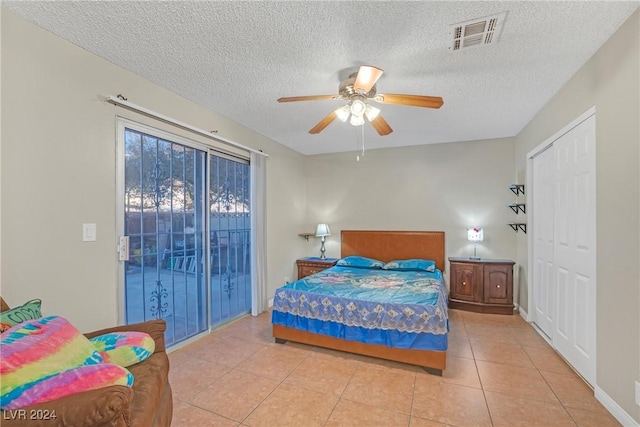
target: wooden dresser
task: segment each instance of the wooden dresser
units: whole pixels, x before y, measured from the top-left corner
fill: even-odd
[[[301,279],[305,277],[323,270],[333,266],[337,262],[338,258],[328,258],[322,259],[318,257],[308,257],[299,259],[296,262],[298,270],[298,279]]]
[[[511,260],[458,258],[450,257],[450,284],[449,307],[457,309],[486,313],[503,314],[513,314],[513,267],[515,263]]]

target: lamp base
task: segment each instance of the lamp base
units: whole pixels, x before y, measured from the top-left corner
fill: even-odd
[[[482,258],[477,256],[477,242],[474,242],[474,251],[473,256],[470,256],[469,259],[472,260],[479,260]]]
[[[326,259],[325,252],[325,236],[322,236],[321,241],[321,254],[320,259]]]

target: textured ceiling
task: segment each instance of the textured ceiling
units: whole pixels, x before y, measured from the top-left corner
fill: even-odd
[[[445,102],[440,110],[377,104],[395,132],[381,138],[367,122],[364,135],[367,149],[515,136],[636,9],[639,1],[538,2],[322,1],[273,2],[269,1],[100,2],[96,1],[52,2],[2,1],[2,7],[120,66],[304,154],[356,151],[358,128],[336,121],[317,136],[306,132],[344,101],[334,100],[279,104],[275,101],[282,96],[337,94],[339,82],[361,65],[374,65],[386,71],[377,84],[378,92],[442,96]],[[502,34],[496,44],[454,52],[449,49],[448,25],[507,11]],[[129,98],[132,103],[144,104],[141,100]]]

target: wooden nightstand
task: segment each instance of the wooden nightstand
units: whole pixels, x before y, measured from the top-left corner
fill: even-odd
[[[301,279],[305,277],[323,270],[333,266],[337,262],[338,258],[330,258],[322,259],[318,257],[306,257],[306,258],[297,259],[296,263],[298,268],[298,279]]]
[[[513,314],[513,267],[515,263],[510,260],[486,259],[454,258],[450,256],[450,285],[449,306],[453,308],[476,312],[500,314]]]

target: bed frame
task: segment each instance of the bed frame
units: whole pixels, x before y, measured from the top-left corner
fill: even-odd
[[[445,239],[444,232],[436,231],[356,231],[342,230],[341,235],[341,257],[356,255],[377,259],[386,262],[398,259],[405,259],[418,258],[434,260],[438,269],[444,272],[445,262]],[[441,375],[446,366],[446,351],[437,351],[395,348],[379,345],[348,341],[338,338],[313,333],[273,324],[273,335],[277,343],[292,341],[342,351],[410,364],[421,366],[429,373]]]

